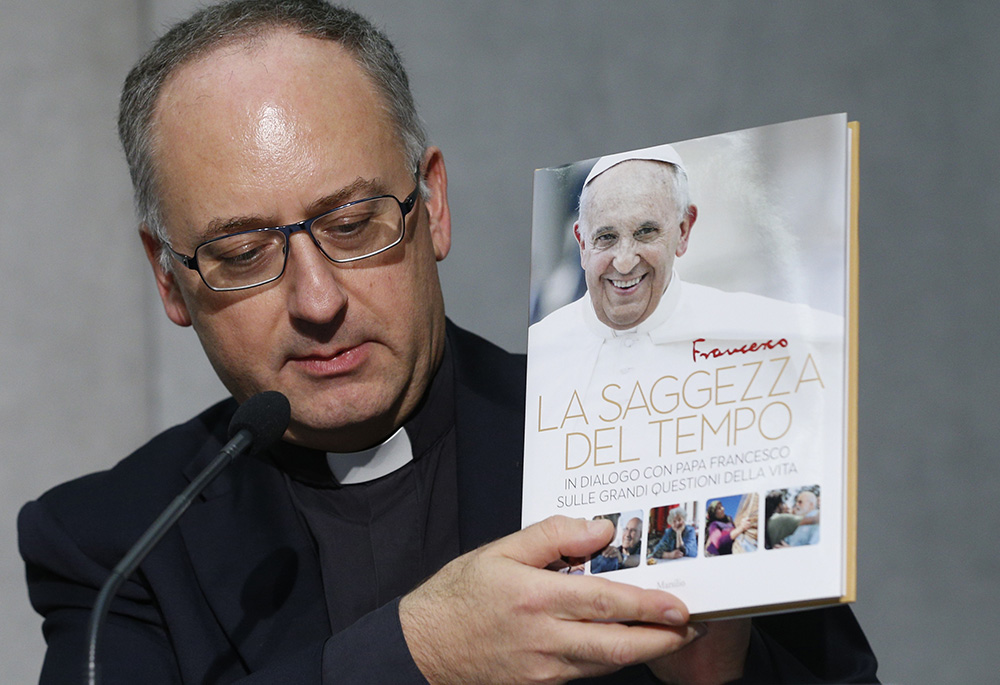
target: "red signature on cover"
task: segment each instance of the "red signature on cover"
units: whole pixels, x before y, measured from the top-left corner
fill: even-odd
[[[727,348],[713,348],[707,351],[703,351],[698,348],[698,343],[706,342],[704,338],[698,338],[692,342],[692,360],[696,362],[700,359],[716,359],[722,357],[750,353],[763,350],[771,350],[781,346],[783,348],[788,346],[788,340],[784,338],[776,340],[771,340],[747,343],[739,347]]]

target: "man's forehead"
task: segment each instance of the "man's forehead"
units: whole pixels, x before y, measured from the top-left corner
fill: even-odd
[[[247,100],[266,101],[300,88],[333,88],[360,87],[369,92],[375,92],[374,86],[349,51],[335,41],[304,36],[287,29],[278,28],[256,37],[229,41],[195,57],[178,67],[165,81],[157,101],[154,117],[161,116],[172,107],[190,107],[209,101],[216,107],[230,103],[236,106]]]
[[[668,163],[651,160],[637,160],[624,161],[613,166],[590,181],[587,186],[591,194],[599,196],[615,191],[619,192],[633,190],[640,192],[647,187],[657,187],[664,186],[669,188],[672,180],[672,166]]]
[[[645,214],[647,218],[654,218],[669,222],[677,211],[670,168],[669,164],[646,160],[631,160],[619,164],[604,172],[585,187],[581,196],[580,217],[581,223],[589,223],[593,220],[600,224],[609,217],[626,219],[630,214]]]

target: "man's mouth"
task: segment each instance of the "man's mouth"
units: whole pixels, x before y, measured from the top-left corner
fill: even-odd
[[[643,275],[632,279],[624,280],[609,279],[613,286],[620,289],[629,289],[634,287],[642,281],[646,274]]]
[[[364,362],[368,355],[368,345],[363,343],[359,345],[343,348],[328,352],[322,351],[304,354],[291,358],[290,361],[298,367],[311,375],[332,376],[348,373],[355,370]]]

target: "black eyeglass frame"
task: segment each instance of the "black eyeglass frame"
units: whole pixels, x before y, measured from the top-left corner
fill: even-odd
[[[301,231],[305,231],[324,257],[333,263],[341,264],[354,262],[378,255],[398,245],[404,239],[406,228],[406,218],[413,209],[419,194],[420,187],[419,182],[412,192],[401,202],[396,196],[389,194],[376,196],[355,200],[326,211],[314,217],[296,223],[280,226],[256,228],[224,235],[202,242],[196,247],[193,256],[188,256],[176,251],[168,243],[164,243],[165,247],[174,258],[184,266],[197,272],[206,286],[211,290],[221,292],[244,290],[267,284],[280,279],[286,269],[291,235]],[[273,277],[251,285],[219,288],[208,283],[198,266],[197,255],[202,248],[217,241],[230,238],[234,236],[263,232],[264,231],[280,231],[285,237],[285,246],[281,271]],[[401,229],[398,237],[390,244],[370,253],[353,257],[338,259],[329,256],[313,234],[311,229],[314,222],[331,214],[361,203],[390,198],[396,201],[401,213]]]

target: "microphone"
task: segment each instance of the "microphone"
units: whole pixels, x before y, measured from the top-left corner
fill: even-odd
[[[280,439],[290,423],[290,403],[282,393],[275,391],[265,391],[249,398],[237,409],[229,425],[229,441],[218,454],[167,507],[142,535],[115,567],[102,587],[94,604],[88,626],[88,650],[87,685],[97,685],[97,651],[99,632],[109,610],[110,602],[125,581],[200,493],[237,457],[245,452],[255,455],[265,450]]]
[[[237,409],[230,423],[228,433],[231,439],[221,452],[231,451],[233,459],[245,449],[249,449],[248,455],[254,456],[267,449],[281,438],[290,423],[290,405],[288,399],[279,391],[265,391],[252,396]]]

